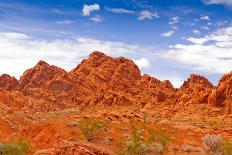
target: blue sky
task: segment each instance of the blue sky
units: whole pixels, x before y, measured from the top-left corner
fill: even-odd
[[[202,74],[216,84],[221,75],[232,70],[232,0],[122,0],[47,0],[0,0],[0,60],[1,62],[0,73],[7,73],[19,78],[25,69],[29,68],[35,65],[38,60],[42,59],[50,63],[64,68],[67,70],[74,68],[82,59],[87,57],[90,52],[97,50],[116,57],[121,56],[127,57],[134,60],[142,70],[142,73],[147,73],[162,80],[170,79],[177,88],[191,73]]]

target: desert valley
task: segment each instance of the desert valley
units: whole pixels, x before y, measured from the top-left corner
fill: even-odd
[[[18,155],[31,154],[40,155],[44,154],[59,155],[107,155],[122,154],[120,155],[166,154],[170,155],[175,154],[179,155],[190,154],[220,154],[231,155],[232,125],[232,73],[226,74],[221,78],[216,86],[204,77],[200,75],[190,75],[180,88],[174,88],[172,84],[169,80],[161,81],[154,77],[147,75],[141,75],[140,71],[133,61],[123,57],[113,58],[103,53],[95,51],[90,54],[88,58],[84,60],[75,68],[69,72],[61,68],[49,64],[43,61],[39,61],[34,68],[26,70],[19,80],[6,74],[0,75],[0,154]],[[13,152],[18,149],[18,153]]]

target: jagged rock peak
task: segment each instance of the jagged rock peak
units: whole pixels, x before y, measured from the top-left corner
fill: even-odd
[[[43,85],[42,82],[46,82],[56,77],[58,77],[66,74],[68,73],[64,70],[58,67],[51,65],[50,65],[44,61],[39,61],[36,65],[36,66],[30,69],[26,70],[22,76],[20,77],[19,84],[19,89],[23,89],[26,87],[39,87]]]
[[[224,75],[223,75],[221,79],[219,81],[218,85],[219,85],[226,82],[232,81],[232,72],[229,73]]]
[[[206,78],[204,76],[193,74],[191,74],[187,81],[185,81],[181,87],[182,88],[192,87],[197,86],[207,88],[213,88],[213,84]]]
[[[11,90],[16,89],[18,82],[18,80],[14,77],[12,77],[7,74],[2,74],[0,77],[0,88],[4,89],[5,90]]]
[[[48,63],[42,60],[41,60],[35,65],[38,66],[50,66]]]
[[[163,83],[163,85],[167,88],[175,89],[174,88],[172,84],[169,80],[164,80]]]
[[[108,57],[107,55],[102,52],[97,51],[93,51],[89,56],[89,58],[95,58]]]
[[[75,77],[84,76],[82,75],[89,76],[96,76],[107,81],[114,78],[119,78],[131,80],[139,79],[141,76],[140,70],[139,69],[133,61],[122,57],[117,58],[113,58],[103,53],[97,51],[93,51],[89,56],[88,59],[85,60],[69,73],[71,76]]]

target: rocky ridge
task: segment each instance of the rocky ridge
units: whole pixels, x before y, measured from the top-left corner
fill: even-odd
[[[38,154],[42,153],[51,154],[113,154],[118,151],[123,151],[116,144],[119,139],[125,139],[121,136],[128,136],[128,124],[133,117],[139,122],[143,121],[144,114],[146,113],[153,129],[157,129],[164,128],[168,131],[175,132],[176,139],[173,143],[180,145],[186,143],[186,140],[194,141],[199,146],[202,135],[210,133],[221,134],[228,138],[232,138],[231,120],[232,86],[232,73],[226,74],[220,79],[219,84],[215,86],[203,76],[192,74],[183,84],[180,88],[174,88],[169,80],[162,81],[146,74],[141,75],[140,71],[133,61],[123,58],[113,58],[108,56],[103,53],[95,51],[72,70],[68,72],[60,68],[49,64],[43,61],[38,62],[35,67],[26,70],[19,80],[6,74],[0,75],[0,140],[13,140],[23,138],[29,139],[32,143],[29,154]],[[85,118],[98,119],[106,119],[111,121],[109,132],[95,143],[91,143],[84,141],[83,133],[74,125],[80,120]]]
[[[232,73],[224,75],[219,82],[218,86],[214,86],[203,76],[191,74],[187,82],[186,80],[179,89],[175,89],[169,80],[161,81],[146,74],[142,76],[139,69],[134,62],[125,58],[113,58],[108,56],[103,53],[95,51],[89,55],[88,59],[84,60],[75,68],[69,72],[66,71],[58,67],[49,65],[47,62],[41,61],[34,67],[25,71],[19,80],[4,74],[0,76],[0,88],[7,91],[17,91],[27,96],[37,99],[41,99],[47,103],[53,103],[55,109],[76,106],[82,106],[107,105],[105,106],[116,105],[138,105],[142,107],[148,107],[159,104],[174,105],[200,104],[205,103],[220,108],[222,113],[231,114],[232,86]],[[47,109],[54,109],[51,107]]]

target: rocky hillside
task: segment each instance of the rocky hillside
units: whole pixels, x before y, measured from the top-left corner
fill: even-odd
[[[53,104],[55,108],[61,108],[73,106],[80,106],[84,107],[88,106],[103,105],[109,106],[114,105],[120,105],[124,106],[131,105],[136,105],[147,108],[156,105],[177,105],[200,104],[204,103],[219,108],[219,114],[231,114],[231,104],[232,96],[231,92],[232,86],[232,73],[223,76],[218,85],[214,87],[205,77],[192,74],[187,81],[186,80],[179,89],[174,89],[170,81],[161,81],[146,74],[142,76],[139,69],[134,62],[125,58],[112,58],[100,52],[94,52],[89,55],[88,59],[84,60],[75,68],[72,71],[68,72],[58,67],[49,65],[47,62],[41,61],[34,67],[25,71],[19,80],[4,74],[0,76],[0,88],[6,91],[17,91],[34,99],[40,99],[49,104]],[[46,110],[54,108],[52,107]]]
[[[128,142],[131,132],[130,126],[131,122],[135,121],[137,125],[141,124],[146,116],[148,130],[162,130],[162,137],[164,132],[171,135],[171,142],[168,148],[176,151],[167,154],[176,154],[177,149],[179,154],[187,152],[189,153],[189,149],[202,153],[202,136],[210,133],[219,134],[226,138],[232,139],[231,119],[232,117],[232,73],[224,75],[220,80],[217,86],[213,86],[205,77],[192,74],[183,84],[180,88],[174,88],[169,80],[161,81],[154,77],[147,75],[141,75],[140,70],[133,61],[125,58],[112,58],[100,52],[93,52],[84,60],[72,70],[68,72],[58,67],[50,65],[43,61],[38,62],[35,67],[26,70],[19,80],[6,74],[0,75],[0,141],[9,141],[28,138],[31,143],[29,154],[78,154],[105,155],[118,154],[126,149],[124,142]],[[104,120],[111,122],[106,133],[98,135],[96,139],[90,142],[85,140],[83,132],[78,127],[78,123],[87,119],[96,120]]]

